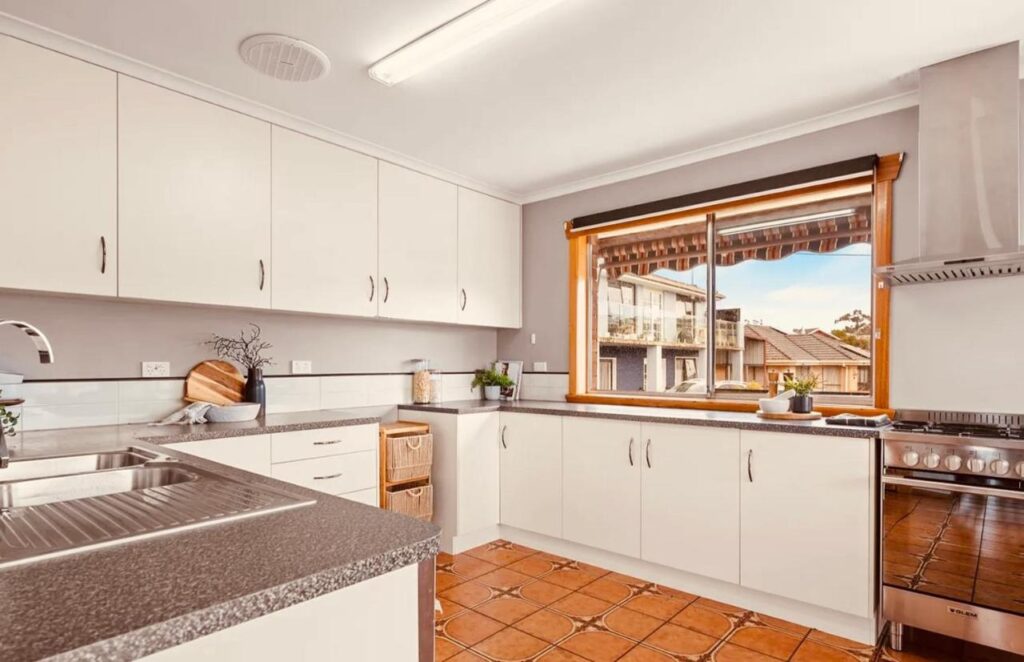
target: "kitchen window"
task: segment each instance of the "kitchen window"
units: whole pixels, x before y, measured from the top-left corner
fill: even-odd
[[[815,380],[815,403],[850,409],[888,408],[888,291],[872,273],[877,265],[890,263],[891,185],[899,169],[900,155],[839,165],[856,170],[837,176],[804,179],[799,185],[758,190],[681,209],[634,216],[624,209],[622,220],[599,214],[566,225],[570,246],[571,340],[570,400],[739,409],[756,408],[756,399],[781,392],[785,377]],[[767,180],[784,182],[803,171]],[[836,167],[821,167],[821,175],[835,174]]]

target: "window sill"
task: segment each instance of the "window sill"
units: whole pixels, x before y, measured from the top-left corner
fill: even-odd
[[[567,394],[565,400],[572,403],[646,407],[654,407],[754,413],[758,410],[758,402],[738,400],[706,400],[654,397],[590,394]],[[842,413],[849,413],[867,416],[883,414],[892,415],[893,410],[861,405],[848,405],[824,404],[813,409],[826,417]]]

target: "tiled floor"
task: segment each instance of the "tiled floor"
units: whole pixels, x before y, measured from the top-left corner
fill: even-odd
[[[440,554],[437,561],[437,590],[442,611],[437,614],[435,648],[437,661],[465,662],[474,660],[567,662],[580,661],[666,662],[688,660],[707,662],[770,662],[778,660],[836,662],[900,661],[905,662],[971,660],[997,661],[1021,659],[978,647],[965,647],[959,642],[913,632],[904,653],[870,647],[774,618],[503,541],[496,541],[456,556]]]

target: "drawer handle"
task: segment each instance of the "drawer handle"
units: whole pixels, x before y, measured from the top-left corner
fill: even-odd
[[[314,476],[313,479],[316,480],[326,480],[341,477],[344,473],[337,473],[329,475],[321,476]]]
[[[406,440],[406,445],[408,449],[413,450],[417,450],[421,448],[423,441],[423,437],[418,437],[415,443],[410,440]]]
[[[389,281],[387,277],[383,278],[385,288],[383,300],[384,304],[388,302],[390,291]]]
[[[371,288],[370,290],[369,301],[373,301],[375,294],[375,287],[376,289],[374,278],[371,274],[369,278]]]
[[[107,263],[107,246],[105,236],[101,236],[100,241],[102,253],[101,268],[101,274],[105,274]]]
[[[461,291],[462,297],[461,310],[465,311],[468,300],[467,294],[465,289],[463,288]]]
[[[647,438],[646,446],[645,450],[646,464],[649,469],[652,468],[651,457],[651,440]]]
[[[332,445],[337,444],[342,442],[344,440],[338,439],[340,440],[320,441],[313,442],[313,446],[317,446]]]
[[[628,450],[628,454],[629,464],[631,467],[634,466],[633,447],[634,449],[634,439],[630,438]]]
[[[500,436],[500,440],[503,448],[508,449],[507,445],[505,435],[507,429],[507,425],[504,425],[501,430]]]
[[[747,460],[747,464],[748,482],[753,483],[752,464],[752,459],[753,449],[748,449]]]
[[[260,275],[259,282],[259,290],[262,291],[264,290],[265,282],[265,264],[263,259],[259,259],[259,264]]]

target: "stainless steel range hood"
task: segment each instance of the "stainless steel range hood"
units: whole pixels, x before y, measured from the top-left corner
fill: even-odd
[[[1014,42],[929,66],[920,70],[919,145],[920,259],[880,268],[877,272],[894,285],[1024,274],[1024,249],[1021,244],[1020,209],[1022,205],[1020,174],[1020,44]]]

